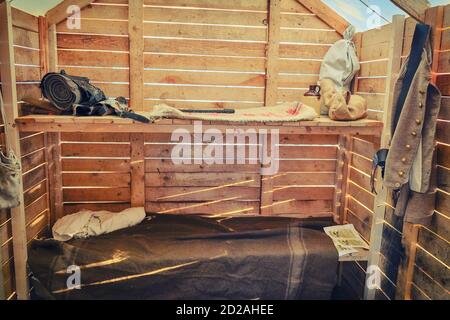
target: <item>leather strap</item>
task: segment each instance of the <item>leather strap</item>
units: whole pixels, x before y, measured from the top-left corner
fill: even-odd
[[[422,57],[423,49],[424,49],[428,39],[431,27],[425,24],[417,24],[415,29],[414,34],[412,41],[412,46],[410,54],[408,58],[405,75],[403,79],[403,83],[398,99],[395,103],[396,107],[394,116],[393,118],[391,135],[393,136],[402,110],[408,93],[413,79],[418,68]]]

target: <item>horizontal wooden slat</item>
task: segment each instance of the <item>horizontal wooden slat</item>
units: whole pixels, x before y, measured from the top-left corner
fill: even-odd
[[[13,27],[13,44],[16,45],[30,48],[39,49],[39,36],[37,32],[30,31],[23,29],[15,27]]]
[[[335,189],[332,187],[303,187],[288,186],[284,187],[276,187],[264,192],[272,194],[273,200],[276,201],[303,200],[329,200],[333,199]]]
[[[95,187],[99,186],[114,187],[128,187],[131,181],[130,174],[124,173],[111,173],[107,172],[97,173],[96,172],[90,173],[63,173],[62,176],[63,186],[90,186]]]
[[[186,1],[176,0],[144,0],[144,5],[165,6],[190,7],[194,7],[219,9],[248,10],[255,10],[262,11],[267,10],[267,4],[265,1],[255,0],[231,0],[223,2],[212,1],[206,0],[190,0]]]
[[[182,86],[160,85],[146,85],[144,88],[144,97],[149,98],[172,99],[186,99],[223,100],[246,101],[263,101],[264,97],[264,88],[250,88],[218,87],[196,86]]]
[[[150,187],[146,189],[146,201],[157,202],[155,201],[164,202],[177,202],[200,201],[205,201],[218,200],[232,197],[236,199],[250,201],[258,201],[259,197],[259,192],[258,188],[244,187]]]
[[[223,25],[219,26],[210,25],[206,26],[202,25],[178,24],[144,23],[144,36],[158,37],[179,38],[202,39],[208,39],[250,41],[266,41],[267,37],[267,28],[251,28],[231,26],[229,27]]]
[[[21,47],[15,47],[14,50],[14,54],[15,62],[16,64],[31,65],[39,65],[40,63],[39,51]]]
[[[448,291],[437,283],[426,273],[421,269],[415,266],[413,273],[413,280],[414,286],[420,290],[423,294],[421,295],[434,300],[447,300],[449,299],[448,295]],[[425,299],[427,298],[422,298]]]
[[[218,10],[207,10],[203,9],[201,10],[193,8],[191,9],[188,8],[184,9],[169,7],[162,8],[158,7],[144,7],[144,21],[173,22],[183,22],[209,24],[234,25],[256,26],[265,27],[265,19],[267,19],[267,13],[261,12],[235,11],[230,11],[226,13]]]
[[[57,34],[57,47],[60,49],[72,49],[95,50],[109,50],[114,49],[114,51],[129,51],[128,41],[129,42],[127,37],[115,36],[91,35],[81,34]]]
[[[265,83],[265,76],[261,74],[235,73],[205,72],[200,72],[161,70],[148,70],[144,72],[144,82],[149,83],[185,84],[221,85],[246,86],[256,86],[263,87]]]
[[[416,253],[416,265],[429,275],[429,276],[441,286],[448,290],[449,288],[450,275],[450,271],[449,267],[445,265],[440,261],[435,258],[425,251],[419,246]]]
[[[202,40],[191,40],[185,39],[181,40],[167,39],[144,39],[144,52],[165,53],[201,54],[216,55],[238,56],[255,57],[264,57],[265,47],[264,43],[250,42],[230,42]]]
[[[95,172],[102,171],[127,172],[131,171],[130,170],[130,161],[127,159],[73,159],[67,158],[62,160],[62,171],[91,171]]]
[[[179,172],[181,171],[185,173],[206,172],[250,172],[257,173],[260,169],[259,165],[255,164],[233,164],[229,165],[223,164],[208,164],[204,163],[200,164],[183,164],[182,167],[173,163],[171,159],[147,159],[145,162],[145,168],[146,172]]]
[[[24,138],[20,140],[21,153],[23,156],[35,151],[41,149],[45,147],[44,140],[44,136],[43,132],[38,134],[34,135]]]
[[[43,149],[36,152],[34,152],[23,157],[22,157],[21,161],[22,167],[22,172],[27,172],[39,165],[45,162],[45,149]]]
[[[23,175],[23,190],[27,190],[32,187],[43,181],[46,177],[46,169],[44,165],[42,165],[28,172]]]
[[[359,76],[361,77],[382,76],[386,76],[387,74],[387,69],[388,61],[386,60],[382,60],[380,61],[375,61],[371,62],[361,63],[360,66]]]
[[[221,173],[211,173],[147,173],[145,176],[145,185],[148,186],[185,186],[208,187],[222,186],[231,184],[248,187],[259,187],[259,175],[250,173],[229,173],[225,174]]]
[[[120,188],[63,188],[63,200],[66,202],[75,202],[84,201],[88,202],[95,201],[129,201],[131,196],[130,193],[130,188]]]
[[[61,155],[65,157],[130,157],[130,144],[109,144],[105,143],[101,144],[89,143],[79,143],[73,144],[63,143],[61,146]]]
[[[335,185],[335,173],[333,172],[330,173],[326,172],[312,172],[310,173],[282,173],[272,176],[265,177],[267,179],[271,179],[273,184],[275,187],[280,186],[305,185]]]
[[[211,216],[218,215],[229,215],[250,214],[254,215],[259,213],[259,203],[255,201],[230,201],[210,202],[197,203],[189,202],[146,202],[145,208],[147,212],[178,214],[202,214]]]
[[[182,55],[144,54],[144,64],[146,68],[161,69],[195,70],[225,71],[248,72],[254,72],[257,74],[250,74],[256,76],[262,75],[264,70],[265,60],[261,58],[233,57],[196,56]],[[216,72],[211,74],[215,76]]]
[[[286,214],[297,214],[304,215],[305,218],[311,217],[326,216],[331,216],[332,206],[332,200],[315,200],[305,201],[289,200],[284,201],[276,201],[270,206],[273,214],[275,215]]]
[[[280,44],[280,58],[292,58],[315,59],[322,59],[323,57],[329,49],[331,45],[316,45],[294,44]]]
[[[81,21],[80,28],[75,30],[78,33],[92,34],[105,35],[115,35],[128,36],[128,21],[112,20],[93,20],[83,19],[79,21]],[[59,23],[56,28],[58,33],[72,33],[75,31],[69,28],[66,23]]]
[[[446,265],[450,266],[449,246],[448,242],[432,232],[426,228],[420,228],[417,243],[429,254],[433,256]]]
[[[72,203],[68,204],[68,203],[64,204],[63,211],[64,209],[64,215],[65,215],[77,212],[83,210],[89,210],[98,211],[105,210],[113,212],[119,212],[124,210],[128,208],[130,208],[130,203],[92,203],[86,202],[84,203]]]
[[[20,28],[36,32],[38,32],[38,19],[37,17],[26,12],[13,7],[12,9],[11,7],[12,21],[13,25]]]
[[[61,134],[61,141],[85,142],[130,142],[130,137],[129,133],[91,133],[93,132],[85,133],[81,132],[71,133],[66,132]]]
[[[114,52],[99,52],[95,53],[82,51],[76,51],[58,50],[58,60],[59,66],[85,66],[108,67],[128,67],[129,63],[129,58],[128,53]]]

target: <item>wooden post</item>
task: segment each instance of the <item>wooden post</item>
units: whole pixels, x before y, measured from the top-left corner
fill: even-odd
[[[279,48],[281,24],[281,0],[270,0],[269,11],[268,18],[269,16],[268,27],[268,42],[266,50],[266,78],[265,101],[265,106],[270,106],[277,103],[278,81],[278,73],[279,69],[278,65],[279,59]]]
[[[130,158],[131,166],[131,207],[145,207],[145,170],[144,147],[144,133],[130,133],[131,147],[131,160]]]
[[[384,126],[381,137],[381,141],[380,148],[388,148],[391,138],[391,129],[390,125],[391,121],[393,105],[393,88],[401,66],[401,55],[403,47],[403,40],[405,20],[404,16],[398,15],[394,15],[392,23],[392,31],[389,44],[389,54],[386,89],[384,105],[383,120]],[[386,204],[389,194],[388,190],[383,187],[382,180],[379,175],[375,185],[375,187],[378,193],[375,198],[374,205],[374,215],[372,220],[370,242],[370,249],[368,262],[367,266],[379,266],[379,258],[381,246],[384,223]],[[364,290],[364,298],[371,300],[375,298],[376,288],[369,288],[365,285]],[[372,274],[367,274],[367,279]]]
[[[337,159],[336,181],[336,185],[334,201],[334,221],[339,224],[341,224],[344,222],[344,218],[346,203],[346,197],[348,182],[348,178],[350,166],[351,156],[353,137],[350,135],[339,135],[339,147]]]
[[[48,71],[51,72],[57,72],[58,59],[57,52],[57,42],[56,25],[54,24],[49,26],[48,31]]]
[[[134,0],[129,2],[129,27],[128,25],[129,33],[129,79],[130,101],[131,107],[136,111],[143,110],[143,81],[144,63],[143,19],[143,13],[144,9],[143,4],[143,0]]]
[[[19,133],[14,121],[18,116],[18,111],[16,85],[15,64],[13,42],[13,35],[11,9],[10,2],[7,1],[0,4],[0,52],[2,89],[5,111],[5,131],[8,137],[7,147],[14,152],[20,160],[21,155]],[[22,181],[19,187],[20,206],[11,209],[14,262],[15,268],[16,291],[18,299],[29,299],[27,268],[26,269],[27,256],[27,243],[25,217],[23,189]]]
[[[39,39],[40,58],[41,78],[48,72],[48,29],[46,17],[44,17],[40,16],[39,18],[38,16]]]
[[[274,175],[267,175],[263,176],[261,171],[260,173],[260,208],[259,213],[262,215],[271,215],[273,212],[273,181]],[[268,150],[271,150],[270,146],[271,144],[271,136],[268,132],[266,140],[259,141],[261,149],[263,150],[262,155],[263,157],[261,162],[261,170],[265,162],[266,164],[266,158]]]

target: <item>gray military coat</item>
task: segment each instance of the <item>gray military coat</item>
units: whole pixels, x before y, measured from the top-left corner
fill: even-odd
[[[431,71],[432,55],[429,40],[422,54],[421,61],[411,84],[393,136],[391,141],[385,169],[384,186],[394,189],[401,189],[395,212],[398,216],[405,216],[405,221],[413,223],[426,224],[430,222],[435,206],[435,185],[433,176],[433,156],[435,145],[436,122],[440,107],[441,95],[436,86],[431,83]],[[403,85],[403,80],[405,76],[407,63],[404,63],[394,87],[394,101],[397,101]],[[394,129],[394,123],[391,123],[391,128]],[[393,115],[396,112],[394,104]]]

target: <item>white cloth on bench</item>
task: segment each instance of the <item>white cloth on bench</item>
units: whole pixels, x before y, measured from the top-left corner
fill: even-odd
[[[52,229],[54,239],[61,241],[67,241],[73,238],[87,238],[91,236],[95,236],[112,232],[121,229],[133,226],[142,222],[146,215],[144,207],[136,207],[134,208],[129,208],[120,212],[100,211],[82,210],[76,213],[64,216],[55,223]]]

